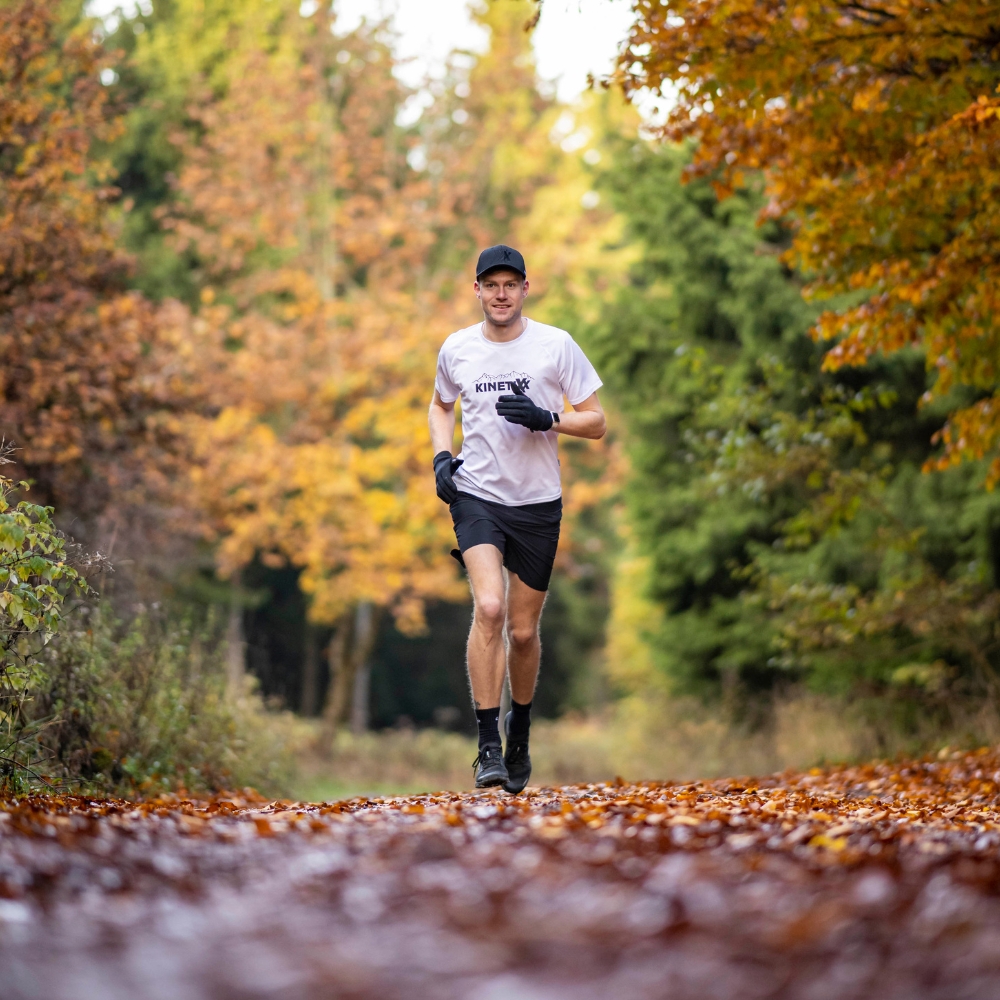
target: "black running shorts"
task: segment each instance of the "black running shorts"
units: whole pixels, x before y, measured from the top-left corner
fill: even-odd
[[[510,506],[481,499],[460,491],[457,498],[450,506],[460,553],[478,544],[493,544],[503,553],[503,565],[518,576],[528,587],[542,592],[547,591],[558,544],[562,511],[561,498],[546,502],[516,506]]]

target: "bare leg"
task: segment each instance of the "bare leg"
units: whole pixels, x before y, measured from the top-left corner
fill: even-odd
[[[514,572],[508,575],[506,629],[508,644],[507,659],[512,699],[524,705],[532,701],[539,669],[541,648],[539,634],[539,624],[546,593],[527,587]]]
[[[477,710],[499,706],[505,668],[504,624],[506,615],[505,590],[501,551],[491,544],[480,544],[465,550],[463,557],[469,576],[474,598],[474,615],[467,648],[467,660],[473,699]]]

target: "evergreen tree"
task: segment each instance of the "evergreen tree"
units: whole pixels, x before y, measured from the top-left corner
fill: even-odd
[[[733,694],[733,707],[752,704],[739,695],[770,690],[786,681],[805,681],[828,690],[934,694],[992,672],[995,640],[990,615],[996,601],[997,501],[976,490],[977,468],[930,476],[918,474],[945,410],[917,409],[926,379],[922,359],[913,352],[833,374],[820,372],[821,351],[807,335],[816,313],[801,298],[799,281],[779,260],[789,235],[774,219],[758,225],[762,196],[751,186],[720,202],[708,180],[680,183],[688,152],[636,143],[623,148],[603,182],[643,251],[629,278],[590,332],[591,348],[627,421],[632,472],[627,497],[630,520],[650,566],[649,590],[662,612],[651,640],[656,661],[677,690]]]

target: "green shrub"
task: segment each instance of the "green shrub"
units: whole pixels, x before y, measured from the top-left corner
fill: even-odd
[[[34,693],[46,683],[39,656],[64,622],[63,604],[70,592],[86,593],[90,589],[78,571],[66,562],[66,541],[52,521],[52,508],[21,501],[12,506],[9,498],[18,486],[0,474],[0,791],[19,790],[28,779],[38,776],[30,768],[37,755],[37,728],[31,725],[30,706]],[[0,443],[0,464],[6,463],[11,448]],[[19,483],[20,488],[27,489],[27,483]]]
[[[40,659],[42,678],[29,710],[40,730],[39,742],[49,759],[43,764],[48,775],[68,786],[129,795],[178,790],[195,793],[250,786],[268,794],[280,794],[291,785],[296,747],[302,728],[289,713],[269,710],[248,680],[243,691],[226,690],[225,643],[220,625],[214,619],[147,609],[128,622],[117,619],[109,609],[90,605],[80,608],[71,623],[43,649]]]

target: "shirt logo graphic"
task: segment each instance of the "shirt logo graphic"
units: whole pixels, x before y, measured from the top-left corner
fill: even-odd
[[[514,392],[515,381],[519,386],[522,392],[527,393],[533,377],[521,372],[513,371],[497,375],[483,374],[475,383],[475,389],[476,393],[485,392]]]

